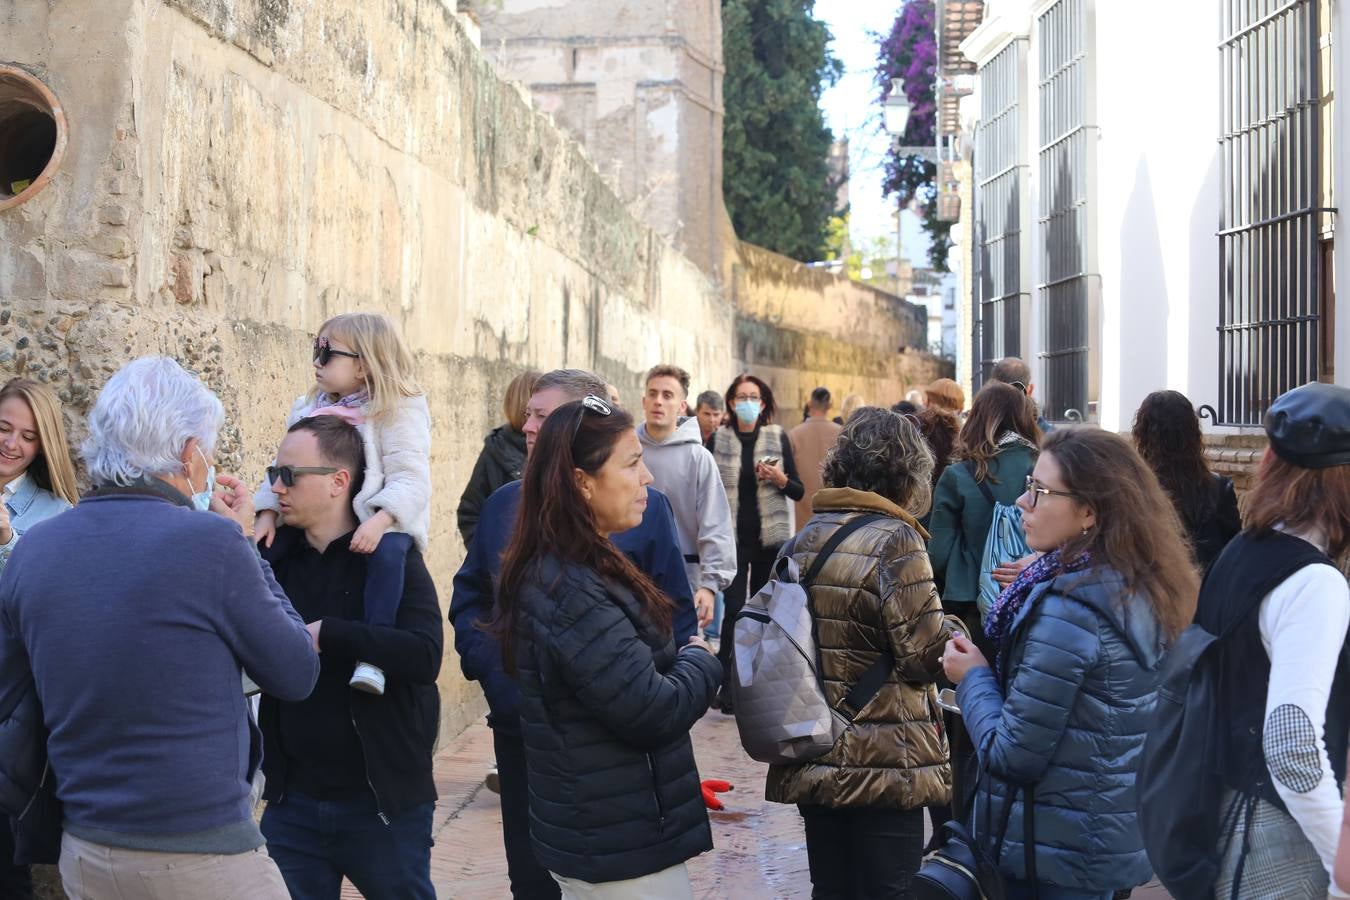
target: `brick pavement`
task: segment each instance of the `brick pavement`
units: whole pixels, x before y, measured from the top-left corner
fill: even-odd
[[[737,790],[724,796],[729,810],[710,813],[716,850],[689,862],[695,897],[746,900],[789,900],[811,896],[802,825],[794,807],[763,801],[765,767],[749,759],[741,751],[733,719],[712,711],[695,726],[693,737],[699,769],[703,777],[720,777],[732,782]],[[508,897],[505,861],[501,845],[501,821],[498,797],[482,786],[482,777],[493,757],[490,731],[481,723],[472,726],[442,750],[436,761],[435,773],[440,797],[434,820],[435,844],[432,859],[432,876],[438,897],[460,900],[497,900]],[[1155,886],[1134,892],[1137,900],[1164,900],[1169,895]],[[344,897],[360,897],[349,888]]]

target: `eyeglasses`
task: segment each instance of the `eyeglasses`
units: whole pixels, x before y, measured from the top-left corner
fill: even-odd
[[[286,488],[294,487],[296,476],[308,474],[332,474],[338,472],[339,468],[329,467],[268,466],[266,470],[267,482],[270,486],[279,479]]]
[[[1053,490],[1037,484],[1032,476],[1027,476],[1025,483],[1025,492],[1031,496],[1031,508],[1035,510],[1040,496],[1051,496],[1074,497],[1078,495],[1068,492]]]
[[[738,394],[733,397],[733,402],[742,402],[747,401],[762,402],[762,398],[758,395],[752,395]]]
[[[326,336],[315,339],[313,346],[313,360],[321,366],[326,366],[333,356],[342,356],[356,359],[360,359],[360,354],[351,352],[332,349]]]
[[[1009,385],[1017,389],[1024,394],[1027,393],[1027,385],[1020,381],[1013,381],[1008,383]]]
[[[580,429],[585,413],[589,411],[606,417],[612,414],[613,410],[608,402],[594,395],[588,395],[581,400],[575,421],[572,428],[569,446],[574,447],[575,441]]]

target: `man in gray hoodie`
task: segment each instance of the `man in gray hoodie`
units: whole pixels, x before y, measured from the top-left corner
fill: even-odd
[[[690,376],[681,368],[660,364],[648,371],[642,401],[645,421],[636,429],[644,450],[644,460],[654,479],[654,486],[670,500],[701,627],[711,622],[716,594],[726,588],[735,576],[736,562],[734,527],[725,490],[713,456],[704,448],[697,418],[680,419],[686,413]]]

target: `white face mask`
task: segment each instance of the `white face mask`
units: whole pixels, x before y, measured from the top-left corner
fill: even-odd
[[[216,487],[214,466],[209,463],[198,446],[195,450],[207,464],[207,472],[205,488],[200,492],[194,492],[191,496],[191,501],[198,510],[205,511],[209,510],[210,503]],[[189,487],[191,487],[191,481],[189,477]]]

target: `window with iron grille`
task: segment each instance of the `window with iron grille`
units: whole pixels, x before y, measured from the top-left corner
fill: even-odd
[[[1095,400],[1093,362],[1097,342],[1095,273],[1091,272],[1089,158],[1094,151],[1090,137],[1094,123],[1089,121],[1088,17],[1090,0],[1060,0],[1037,18],[1039,139],[1038,168],[1038,218],[1042,281],[1037,288],[1043,324],[1044,348],[1039,357],[1043,360],[1044,412],[1051,420],[1084,419],[1090,416],[1090,403]]]
[[[1322,251],[1319,232],[1320,215],[1334,211],[1320,205],[1320,156],[1317,4],[1311,0],[1222,0],[1221,80],[1223,93],[1221,120],[1222,197],[1220,227],[1219,421],[1227,425],[1260,425],[1271,402],[1283,392],[1318,378],[1322,345]]]
[[[976,137],[975,162],[978,307],[975,344],[977,365],[973,369],[977,388],[987,379],[996,361],[1006,356],[1024,357],[1023,326],[1028,297],[1022,254],[1024,237],[1022,215],[1026,200],[1026,165],[1022,96],[1027,41],[1017,39],[979,68],[982,114]]]

